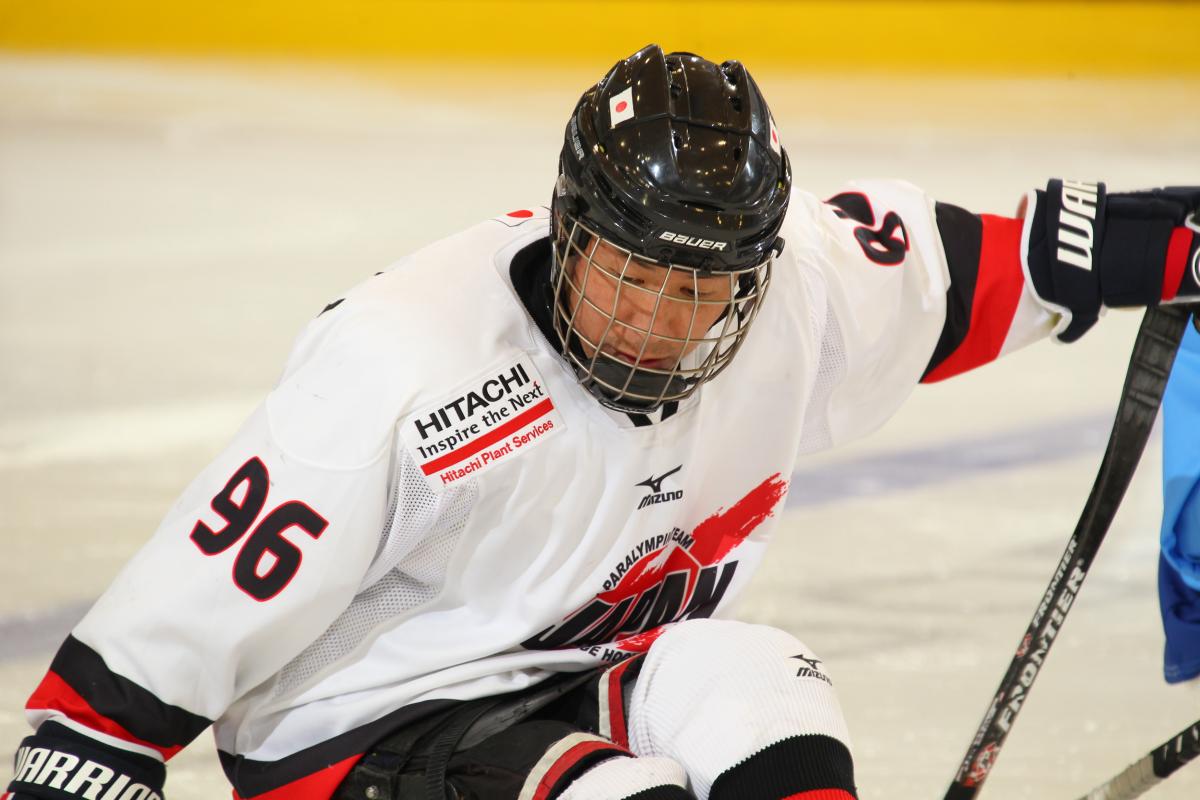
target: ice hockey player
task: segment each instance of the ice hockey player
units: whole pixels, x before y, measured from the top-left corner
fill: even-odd
[[[890,417],[918,383],[951,377],[1046,335],[1076,340],[1105,308],[1197,296],[1197,238],[1184,222],[1200,202],[1200,188],[1112,194],[1101,184],[1056,180],[1029,195],[1023,219],[972,214],[896,181],[859,182],[825,201],[793,189],[789,161],[767,105],[744,66],[648,47],[623,60],[583,95],[569,119],[550,207],[513,211],[420,250],[331,303],[300,335],[281,380],[224,451],[184,492],[157,531],[63,644],[25,709],[36,732],[18,745],[13,797],[149,800],[163,796],[166,761],[210,725],[236,797],[289,800],[424,798],[833,800],[856,797],[850,743],[825,662],[792,633],[730,619],[728,609],[760,563],[798,458],[866,434]]]

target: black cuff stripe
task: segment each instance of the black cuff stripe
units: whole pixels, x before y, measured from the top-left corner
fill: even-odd
[[[137,738],[163,748],[182,747],[189,743],[212,724],[211,720],[162,701],[149,691],[126,678],[111,671],[98,653],[72,636],[68,636],[52,661],[50,669],[73,689],[100,715],[118,724]]]
[[[162,761],[147,755],[110,746],[57,722],[49,721],[41,723],[36,732],[36,736],[54,740],[65,747],[83,750],[99,748],[99,752],[110,753],[134,768],[140,769],[148,775],[159,775],[160,784],[165,774],[165,766]]]
[[[843,743],[827,735],[811,734],[793,737],[777,742],[758,752],[744,761],[720,774],[714,782],[710,794],[710,800],[779,800],[804,792],[822,789],[841,790],[856,798],[851,755]]]
[[[959,207],[939,202],[935,204],[936,221],[945,253],[950,274],[950,285],[947,291],[945,322],[937,345],[924,373],[924,378],[950,356],[965,340],[969,329],[980,263],[983,224],[979,217]]]

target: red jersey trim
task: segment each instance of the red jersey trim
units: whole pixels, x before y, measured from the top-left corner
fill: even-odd
[[[547,398],[521,414],[483,436],[435,460],[421,466],[425,475],[430,475],[460,462],[497,442],[548,413],[554,409],[553,401]]]
[[[856,800],[855,796],[841,789],[817,789],[790,795],[780,800]]]
[[[115,737],[124,741],[158,752],[165,762],[182,749],[182,745],[164,747],[136,737],[121,725],[97,711],[61,677],[53,671],[49,671],[30,697],[26,705],[27,710],[50,710],[60,712],[73,721],[92,729]]]
[[[261,794],[249,796],[243,796],[234,791],[233,796],[235,800],[329,800],[351,770],[364,755],[358,754],[325,767],[318,771],[297,780]]]
[[[1009,332],[1024,289],[1024,279],[1020,260],[1023,220],[989,215],[979,215],[982,222],[982,237],[978,272],[971,310],[971,318],[966,336],[957,348],[923,378],[924,383],[940,381],[990,362],[998,357]]]

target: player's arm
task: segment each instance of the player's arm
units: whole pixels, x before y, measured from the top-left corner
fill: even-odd
[[[1054,317],[1053,335],[1063,342],[1075,341],[1095,323],[1102,308],[1145,306],[1200,296],[1200,268],[1197,264],[1200,228],[1192,216],[1200,205],[1200,187],[1181,187],[1129,193],[1109,193],[1104,184],[1053,180],[1026,199],[1019,219],[976,214],[946,203],[935,203],[936,224],[949,274],[944,328],[922,381],[939,381],[980,365],[1038,336],[1035,314],[1020,314],[1021,301],[1033,301]]]
[[[354,336],[304,336],[282,382],[247,422],[226,450],[186,489],[149,542],[138,552],[64,643],[26,705],[27,716],[36,732],[19,745],[10,791],[22,798],[156,797],[162,794],[166,762],[232,706],[266,682],[324,631],[353,599],[376,553],[386,512],[391,426],[356,352],[361,344]]]
[[[823,202],[804,196],[794,197],[784,256],[816,269],[818,288],[807,303],[829,306],[818,329],[820,369],[831,387],[814,393],[807,416],[828,428],[820,446],[846,442],[877,428],[895,412],[919,382],[939,381],[982,365],[1037,340],[1055,335],[1067,342],[1093,324],[1102,306],[1141,305],[1198,296],[1200,234],[1186,220],[1200,202],[1200,188],[1109,195],[1099,186],[1087,197],[1071,195],[1077,185],[1053,180],[1045,191],[1030,193],[1023,216],[1011,217],[975,213],[932,199],[916,187],[898,180],[857,181]]]

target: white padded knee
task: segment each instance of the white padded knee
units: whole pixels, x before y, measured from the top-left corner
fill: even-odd
[[[810,649],[789,633],[770,627],[723,620],[701,619],[683,622],[665,631],[649,649],[632,694],[628,724],[631,750],[639,756],[667,756],[682,765],[690,779],[693,792],[700,798],[706,798],[717,776],[770,744],[795,736],[818,734],[832,737],[849,747],[849,738],[842,712],[822,664]]]
[[[667,786],[687,787],[687,776],[682,766],[668,758],[660,757],[635,758],[625,757],[615,757],[602,762],[572,782],[560,796],[558,800],[615,800],[628,797],[656,787]]]

